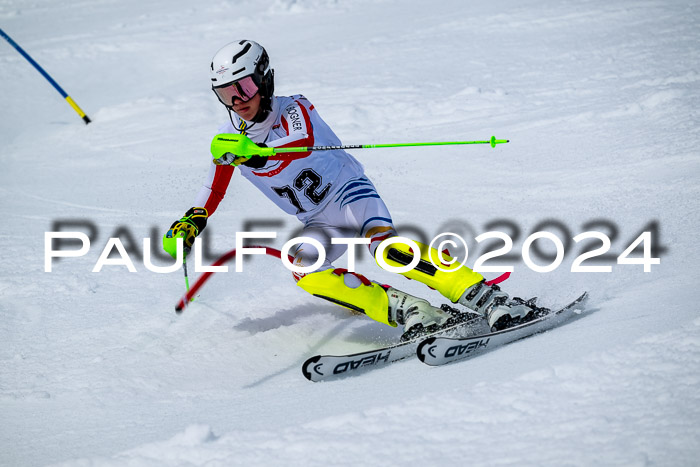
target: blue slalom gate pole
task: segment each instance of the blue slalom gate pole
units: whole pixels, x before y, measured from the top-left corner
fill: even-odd
[[[30,63],[31,63],[42,76],[51,83],[51,84],[85,122],[86,125],[92,121],[89,118],[83,111],[49,74],[27,53],[10,37],[0,28],[0,35],[6,40]]]

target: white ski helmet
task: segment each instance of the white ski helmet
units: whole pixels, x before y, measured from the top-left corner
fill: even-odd
[[[233,98],[239,98],[246,101],[259,92],[261,96],[261,110],[263,114],[257,117],[264,119],[272,109],[271,103],[274,90],[274,71],[270,66],[268,54],[260,44],[249,40],[240,40],[228,44],[219,50],[214,56],[211,63],[211,75],[212,89],[223,104],[230,109],[233,105]]]

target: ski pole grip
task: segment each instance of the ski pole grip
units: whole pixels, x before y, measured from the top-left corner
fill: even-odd
[[[274,148],[260,147],[246,136],[241,134],[231,134],[223,133],[215,136],[212,141],[210,151],[214,159],[217,160],[228,153],[241,157],[249,158],[255,155],[262,156],[269,156],[274,155]]]

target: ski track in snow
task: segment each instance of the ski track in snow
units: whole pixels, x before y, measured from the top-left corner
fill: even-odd
[[[495,463],[524,465],[533,464],[600,465],[645,465],[668,458],[669,450],[674,451],[673,465],[691,465],[695,461],[694,442],[700,432],[696,422],[700,413],[699,396],[700,318],[682,329],[641,339],[626,347],[588,357],[577,363],[548,366],[503,383],[476,383],[470,389],[449,388],[396,404],[327,417],[284,430],[234,431],[219,436],[208,425],[192,425],[168,440],[144,445],[108,458],[72,461],[61,465],[93,466],[144,465],[155,463],[162,465],[315,465],[414,465],[439,463],[453,465],[494,463],[493,432],[508,442],[500,444]],[[555,401],[568,400],[566,409]],[[454,364],[448,371],[461,371]],[[578,457],[570,458],[571,452],[578,452]]]
[[[700,454],[700,316],[697,301],[699,212],[700,8],[696,2],[669,1],[573,2],[500,0],[476,5],[450,0],[430,6],[414,1],[324,0],[214,1],[200,6],[187,2],[7,0],[0,3],[1,26],[44,67],[94,120],[86,127],[47,82],[5,42],[0,48],[0,118],[0,191],[3,213],[0,331],[0,465],[409,465],[696,465]],[[261,41],[272,55],[278,95],[304,93],[346,144],[508,138],[512,143],[497,147],[386,149],[356,152],[399,225],[416,225],[432,236],[450,225],[473,237],[488,230],[494,220],[510,219],[521,228],[513,252],[541,221],[555,219],[576,235],[597,218],[613,239],[609,264],[654,219],[660,227],[661,263],[645,275],[641,266],[615,265],[610,274],[575,274],[568,271],[580,248],[576,244],[556,271],[541,275],[519,263],[505,290],[556,306],[589,289],[593,313],[566,326],[462,363],[432,369],[413,359],[342,381],[310,384],[301,376],[301,363],[312,354],[353,352],[397,340],[400,332],[307,296],[274,259],[258,257],[245,263],[245,273],[217,274],[182,316],[172,310],[184,287],[182,274],[150,274],[135,254],[136,274],[116,265],[91,273],[109,235],[126,225],[138,250],[154,228],[153,249],[167,226],[187,209],[205,175],[210,139],[227,116],[207,87],[209,59],[220,46],[239,36]],[[207,230],[214,253],[227,251],[247,220],[280,220],[277,247],[299,226],[237,176]],[[86,257],[54,260],[51,273],[44,273],[44,235],[58,219],[88,222],[97,229]],[[372,278],[439,302],[439,294],[380,270],[363,254],[357,268]],[[471,265],[478,255],[472,242]]]

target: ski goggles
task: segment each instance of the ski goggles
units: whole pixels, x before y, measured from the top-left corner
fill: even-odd
[[[237,81],[218,87],[214,87],[212,88],[222,103],[227,106],[232,107],[236,97],[245,103],[255,96],[259,90],[259,88],[255,83],[251,75]]]

